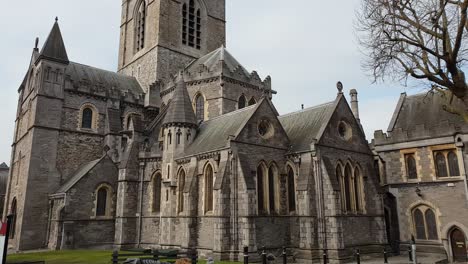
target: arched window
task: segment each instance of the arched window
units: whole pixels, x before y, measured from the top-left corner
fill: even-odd
[[[102,186],[102,187],[99,188],[97,192],[96,211],[96,216],[106,216],[108,213],[108,201],[109,191],[107,187]]]
[[[126,130],[128,131],[132,130],[133,126],[133,120],[132,115],[130,115],[127,117],[126,124]]]
[[[257,193],[258,209],[259,213],[263,213],[266,211],[264,195],[265,194],[264,187],[264,170],[262,166],[261,165],[257,167]]]
[[[139,6],[138,7],[136,15],[136,51],[139,51],[144,48],[145,44],[145,34],[146,20],[147,12],[146,1],[141,1]]]
[[[153,212],[160,212],[161,206],[161,201],[162,181],[162,177],[160,173],[158,173],[160,172],[156,173],[153,179],[152,186],[153,190],[152,209]]]
[[[288,203],[289,211],[291,212],[296,211],[296,201],[295,192],[296,194],[295,187],[294,170],[290,167],[292,166],[288,166],[287,169],[287,176],[288,196]]]
[[[270,213],[273,212],[275,212],[277,208],[276,195],[276,189],[275,185],[276,183],[276,177],[277,171],[275,166],[271,165],[268,171],[268,191],[269,209]]]
[[[201,12],[200,7],[198,1],[192,0],[186,0],[182,7],[182,43],[189,46],[197,49],[201,49],[201,41],[202,29]]]
[[[445,157],[443,153],[439,152],[438,151],[435,155],[435,159],[436,171],[438,177],[446,177],[448,176],[447,171],[447,166]]]
[[[205,175],[205,213],[213,211],[213,169],[211,165],[206,166]]]
[[[352,210],[352,182],[353,184],[352,177],[352,171],[350,166],[348,164],[345,168],[344,183],[345,204],[345,211],[347,212],[351,212]]]
[[[14,239],[16,231],[17,213],[17,201],[15,197],[12,202],[10,212],[13,217],[10,224],[10,230],[9,237],[10,239]]]
[[[417,239],[421,239],[426,240],[427,238],[425,228],[425,226],[423,214],[420,209],[416,209],[414,212],[414,222],[415,226],[416,234]]]
[[[167,138],[168,145],[171,145],[172,143],[172,133],[169,129],[168,136],[168,140]]]
[[[450,176],[460,176],[460,172],[458,162],[458,158],[454,151],[450,151],[447,156],[449,168]]]
[[[257,103],[254,97],[252,97],[249,101],[248,105],[250,106],[256,104]]]
[[[336,177],[339,182],[340,182],[341,192],[341,201],[342,211],[345,212],[346,212],[346,195],[344,181],[344,176],[342,170],[342,166],[340,165],[338,165],[336,169]]]
[[[418,178],[417,171],[416,162],[414,156],[414,154],[408,154],[406,155],[405,156],[406,163],[407,175],[408,179],[416,179]]]
[[[355,207],[357,212],[361,212],[362,210],[362,200],[361,189],[362,191],[361,184],[361,176],[359,168],[356,168],[354,172],[354,185],[355,203]]]
[[[438,230],[436,216],[433,209],[425,205],[422,205],[413,210],[413,222],[416,233],[416,238],[422,240],[438,240],[439,236],[438,235]]]
[[[200,121],[204,121],[205,113],[205,102],[204,97],[200,94],[198,94],[195,100],[196,116],[197,120]]]
[[[433,210],[429,209],[425,211],[425,219],[427,232],[427,236],[429,240],[436,240],[438,239],[438,235],[436,223],[436,218],[434,213]]]
[[[190,142],[191,136],[191,130],[189,129],[188,128],[186,136],[187,142]]]
[[[238,103],[238,109],[241,109],[246,107],[246,99],[244,95],[243,95],[239,98]]]
[[[181,137],[182,133],[180,129],[179,128],[176,134],[176,141],[177,145],[180,145],[181,143]]]
[[[89,107],[87,107],[82,110],[82,119],[81,128],[90,129],[92,129],[93,115],[93,110]]]
[[[179,173],[178,180],[179,181],[178,188],[178,213],[182,213],[184,210],[184,197],[185,179],[185,172],[182,168]]]

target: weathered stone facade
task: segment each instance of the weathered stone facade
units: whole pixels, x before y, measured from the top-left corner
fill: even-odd
[[[286,246],[301,260],[320,259],[326,249],[333,263],[347,262],[356,247],[372,252],[386,243],[383,204],[374,167],[374,157],[360,125],[356,91],[351,92],[351,108],[341,90],[333,101],[280,117],[271,100],[274,94],[269,76],[262,81],[256,72],[249,72],[225,49],[225,2],[219,0],[189,1],[145,1],[123,0],[122,4],[121,47],[119,53],[119,74],[72,62],[68,58],[57,22],[40,52],[35,48],[27,75],[21,87],[12,157],[12,172],[9,179],[5,211],[15,215],[15,231],[9,246],[14,250],[128,247],[197,249],[203,256],[234,260],[241,259],[243,245],[254,251],[265,245],[271,252]]]
[[[443,110],[443,105],[447,103],[441,95],[428,93],[409,96],[402,94],[386,134],[381,131],[375,133],[374,149],[376,156],[376,163],[380,172],[380,182],[386,191],[385,208],[385,213],[387,220],[387,235],[395,250],[401,247],[405,251],[413,235],[420,251],[437,252],[447,253],[450,260],[464,260],[467,256],[466,239],[468,223],[468,197],[466,177],[467,152],[465,147],[467,140],[468,126],[461,117],[450,113]],[[459,239],[453,236],[461,233],[463,237]],[[425,216],[420,218],[420,211]],[[455,106],[460,102],[454,101]]]

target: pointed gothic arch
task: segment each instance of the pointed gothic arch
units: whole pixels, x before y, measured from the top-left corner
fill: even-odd
[[[238,109],[242,109],[246,107],[247,105],[247,100],[244,94],[243,94],[239,97],[238,102]]]
[[[206,101],[204,96],[202,93],[198,93],[195,95],[194,104],[195,114],[198,121],[204,121],[205,119],[205,103]]]
[[[162,179],[162,175],[160,171],[158,171],[154,173],[152,181],[152,208],[151,208],[154,213],[159,213],[161,209]]]
[[[257,102],[257,101],[253,96],[249,101],[248,105],[251,106],[256,104]]]
[[[112,199],[113,191],[111,186],[110,185],[106,183],[102,183],[96,188],[95,195],[95,216],[98,217],[110,217],[111,215],[112,209],[111,211]]]
[[[212,212],[214,208],[214,198],[213,200],[214,192],[213,188],[214,186],[214,173],[213,166],[209,163],[206,164],[204,171],[204,205],[205,213]]]
[[[353,195],[352,191],[353,187],[353,179],[351,165],[348,163],[345,167],[344,171],[343,180],[344,193],[345,205],[345,211],[349,213],[353,211],[353,201],[352,203]]]
[[[295,175],[295,171],[291,165],[287,164],[287,184],[288,204],[288,208],[289,212],[293,212],[296,211],[296,198]]]
[[[178,195],[177,202],[177,211],[179,214],[184,212],[184,203],[185,201],[184,196],[185,182],[186,174],[184,169],[182,168],[180,168],[178,174],[178,178],[177,197]]]
[[[260,162],[258,166],[257,167],[256,173],[257,183],[257,198],[258,214],[263,214],[267,212],[267,200],[266,196],[267,192],[266,189],[265,178],[267,174],[267,167],[265,163],[266,162]]]

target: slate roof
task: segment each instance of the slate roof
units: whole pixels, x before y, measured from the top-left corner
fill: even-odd
[[[434,127],[439,126],[444,122],[448,122],[448,124],[464,125],[465,123],[461,116],[447,112],[441,107],[446,103],[439,93],[429,93],[425,93],[408,96],[404,93],[402,95],[395,111],[388,129],[389,132],[399,129],[406,131],[414,130],[418,126],[424,125],[425,129],[430,129]],[[455,99],[453,104],[463,107],[462,103],[459,100]]]
[[[141,94],[144,93],[136,78],[113,72],[73,62],[69,62],[71,63],[67,66],[65,74],[69,76],[73,82],[78,83],[82,81],[90,83],[94,85],[98,84],[106,88],[115,88],[122,91],[131,91],[137,94]]]
[[[92,161],[84,165],[77,170],[70,179],[57,190],[56,193],[65,193],[77,183],[88,173],[107,156],[103,156],[102,158]]]
[[[44,44],[42,49],[40,53],[40,57],[44,57],[50,59],[66,63],[70,62],[69,61],[68,57],[62,36],[57,20],[56,21],[47,39]]]
[[[199,65],[203,65],[207,68],[212,71],[216,70],[222,60],[228,68],[233,72],[239,69],[241,69],[246,76],[250,76],[250,73],[230,54],[224,46],[219,48],[196,60],[189,64],[186,68],[187,71],[192,72],[197,72]]]
[[[4,162],[0,164],[0,169],[9,169],[8,165]]]
[[[195,116],[185,82],[182,76],[183,75],[179,75],[175,90],[172,99],[170,103],[165,117],[162,125],[177,124],[184,124],[193,126],[197,126],[197,120]]]
[[[280,116],[279,119],[290,140],[293,151],[305,151],[310,149],[310,146],[313,141],[318,139],[322,126],[325,126],[335,108],[335,101],[305,109],[304,110]]]
[[[259,104],[250,106],[209,120],[200,124],[197,136],[192,144],[190,145],[185,153],[186,156],[215,150],[225,148],[229,141],[229,136],[236,136],[240,131],[248,120],[255,112]]]

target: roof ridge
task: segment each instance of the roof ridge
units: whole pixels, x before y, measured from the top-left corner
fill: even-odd
[[[117,72],[105,69],[99,68],[98,67],[73,61],[70,61],[70,64],[75,64],[91,68],[96,69],[102,71],[103,71],[114,74],[131,79],[137,79],[133,76],[126,75],[118,72]]]
[[[290,116],[292,115],[301,113],[316,109],[322,107],[330,105],[331,105],[336,101],[332,101],[324,103],[314,106],[310,107],[300,110],[292,112],[279,116],[279,118]]]
[[[248,106],[241,109],[236,109],[238,110],[232,111],[231,112],[218,116],[217,116],[206,121],[201,124],[204,124],[211,121],[219,119],[235,114],[240,113],[247,110],[253,109],[257,104],[253,104],[255,105]]]

